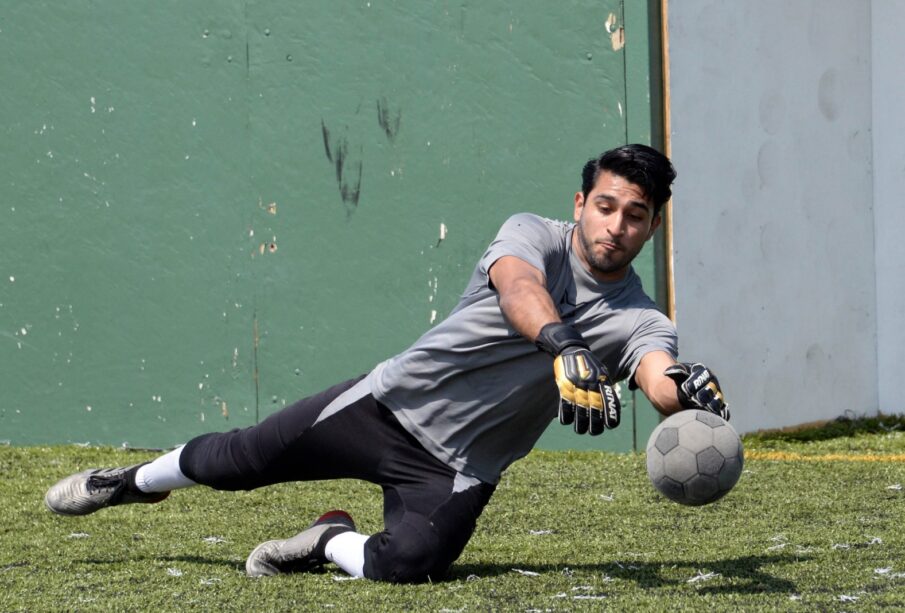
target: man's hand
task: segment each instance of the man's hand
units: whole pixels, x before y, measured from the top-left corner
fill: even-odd
[[[545,325],[537,336],[536,343],[540,349],[554,356],[554,375],[560,394],[559,419],[563,425],[574,424],[575,433],[597,435],[606,430],[619,426],[621,406],[604,365],[596,358],[579,332],[570,326],[557,322]]]
[[[664,374],[672,379],[677,385],[677,392],[679,401],[683,408],[705,410],[718,415],[727,421],[731,418],[728,406],[725,401],[716,376],[705,365],[698,363],[677,363],[665,369]]]

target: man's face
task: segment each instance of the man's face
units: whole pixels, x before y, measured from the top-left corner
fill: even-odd
[[[620,176],[604,170],[598,177],[596,184],[586,199],[581,191],[576,192],[574,218],[577,224],[573,239],[573,248],[590,273],[599,281],[616,281],[623,278],[630,264],[660,224],[660,215],[654,216],[654,205],[644,194],[641,188]]]

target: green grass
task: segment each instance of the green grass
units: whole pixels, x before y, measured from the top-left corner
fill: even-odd
[[[658,496],[646,479],[643,455],[584,452],[536,452],[510,469],[481,519],[473,539],[447,580],[428,585],[400,586],[338,579],[341,573],[332,568],[313,574],[252,580],[243,575],[245,556],[261,540],[292,535],[325,509],[337,507],[349,510],[365,532],[381,529],[379,489],[357,482],[287,484],[247,493],[220,493],[204,488],[177,491],[163,504],[123,506],[78,519],[54,516],[42,507],[43,491],[59,478],[87,467],[125,465],[154,456],[147,452],[75,447],[29,448],[0,446],[0,611],[86,610],[427,611],[557,611],[572,610],[661,611],[742,610],[861,611],[905,607],[905,488],[905,466],[902,462],[790,461],[749,460],[739,485],[722,501],[702,508],[685,508]],[[779,449],[807,455],[843,452],[905,454],[905,434],[891,425],[874,432],[851,421],[846,427],[794,437],[766,434],[745,438],[748,450]]]

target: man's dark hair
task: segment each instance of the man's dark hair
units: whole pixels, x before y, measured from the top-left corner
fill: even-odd
[[[640,144],[629,144],[605,152],[598,158],[593,158],[586,163],[582,172],[582,190],[585,197],[592,191],[601,172],[608,171],[640,187],[646,197],[650,199],[654,206],[654,215],[659,214],[662,207],[671,197],[671,185],[676,177],[676,172],[668,158],[653,148]]]

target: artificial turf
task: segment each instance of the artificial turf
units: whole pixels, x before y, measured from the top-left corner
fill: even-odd
[[[862,420],[798,432],[751,436],[744,439],[749,456],[739,485],[722,500],[704,507],[682,507],[657,494],[646,478],[643,455],[594,452],[535,452],[509,469],[480,520],[473,539],[446,579],[423,585],[391,585],[347,578],[331,566],[318,573],[251,579],[244,576],[244,559],[259,541],[293,535],[326,509],[348,509],[365,533],[381,529],[380,492],[376,486],[350,481],[279,485],[251,492],[223,493],[201,488],[178,491],[160,505],[124,505],[81,518],[58,517],[43,509],[43,492],[60,477],[89,467],[126,465],[154,457],[153,452],[81,447],[0,447],[0,611],[115,610],[404,611],[716,610],[868,611],[887,607],[905,609],[905,461],[905,435],[901,418],[890,418],[879,427]]]

